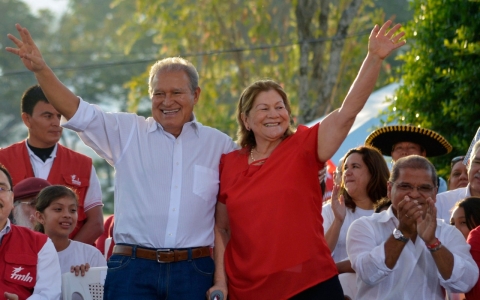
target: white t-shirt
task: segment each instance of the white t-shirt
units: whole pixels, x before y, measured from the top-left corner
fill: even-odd
[[[366,216],[371,216],[374,212],[374,210],[366,210],[356,207],[354,212],[349,208],[346,209],[346,215],[340,231],[337,243],[332,255],[335,262],[339,262],[348,258],[346,247],[346,240],[348,229],[353,221],[361,217]],[[322,206],[322,212],[324,232],[325,234],[332,224],[335,218],[330,202]]]
[[[74,266],[89,263],[90,267],[99,267],[106,266],[106,260],[102,254],[97,248],[87,244],[72,240],[71,240],[69,245],[66,249],[59,252],[58,251],[58,255],[61,271],[62,274],[70,271],[71,266],[74,265]]]
[[[451,217],[452,210],[457,202],[467,197],[471,197],[470,188],[470,184],[466,187],[460,188],[453,190],[447,191],[436,195],[436,203],[435,203],[437,210],[437,218],[443,219],[449,225]]]

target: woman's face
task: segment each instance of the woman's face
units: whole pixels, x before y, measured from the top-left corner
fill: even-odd
[[[468,172],[466,166],[461,162],[463,161],[458,161],[460,162],[455,163],[451,170],[449,182],[449,190],[458,189],[456,188],[466,187],[468,184]]]
[[[36,212],[38,221],[43,224],[45,230],[45,234],[52,238],[53,237],[68,238],[69,234],[73,231],[76,225],[78,217],[76,200],[70,197],[63,197],[53,201],[44,211],[44,213]]]
[[[454,226],[464,235],[464,236],[466,240],[470,231],[468,227],[467,226],[466,221],[464,208],[460,207],[456,207],[451,216],[450,224]]]
[[[348,193],[352,198],[354,200],[359,197],[364,197],[367,193],[367,186],[371,178],[371,175],[366,164],[364,162],[361,154],[357,153],[351,153],[346,159],[344,165],[343,178],[344,186]]]
[[[288,128],[290,120],[288,111],[287,111],[282,97],[274,90],[270,90],[259,93],[255,99],[251,110],[248,115],[243,114],[242,119],[245,126],[253,131],[257,144],[261,143],[263,141],[267,141],[271,142],[281,139]]]

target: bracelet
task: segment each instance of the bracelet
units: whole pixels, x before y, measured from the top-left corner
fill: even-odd
[[[435,238],[435,243],[434,243],[430,245],[425,244],[426,247],[427,245],[428,250],[431,250],[436,248],[442,244],[438,239],[439,238]]]
[[[432,253],[437,251],[442,248],[442,244],[440,243],[437,247],[433,248],[429,249],[431,248],[427,249]]]
[[[436,240],[433,244],[427,245],[426,246],[429,251],[434,252],[440,249],[441,247],[441,243],[438,239],[437,237]]]

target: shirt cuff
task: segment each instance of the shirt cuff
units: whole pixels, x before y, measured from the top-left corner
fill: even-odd
[[[74,115],[71,119],[67,121],[62,118],[61,126],[65,128],[70,129],[77,132],[81,132],[85,130],[85,129],[93,118],[95,114],[95,110],[93,106],[86,102],[80,97],[78,97],[80,101],[77,110]]]
[[[453,292],[459,292],[463,293],[468,291],[474,286],[477,281],[478,277],[478,271],[475,277],[475,272],[470,265],[468,260],[464,259],[461,257],[452,253],[454,259],[454,263],[452,273],[449,279],[445,281],[437,268],[437,276],[439,279],[442,286],[446,287]],[[475,269],[478,266],[475,264]]]

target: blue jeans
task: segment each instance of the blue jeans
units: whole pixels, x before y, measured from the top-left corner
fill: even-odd
[[[108,270],[104,288],[104,299],[171,299],[175,300],[188,299],[193,299],[205,300],[207,290],[212,286],[213,280],[214,264],[212,259],[208,257],[193,259],[171,263],[158,263],[157,261],[139,258],[136,258],[134,252],[131,257],[113,254],[108,261]]]

